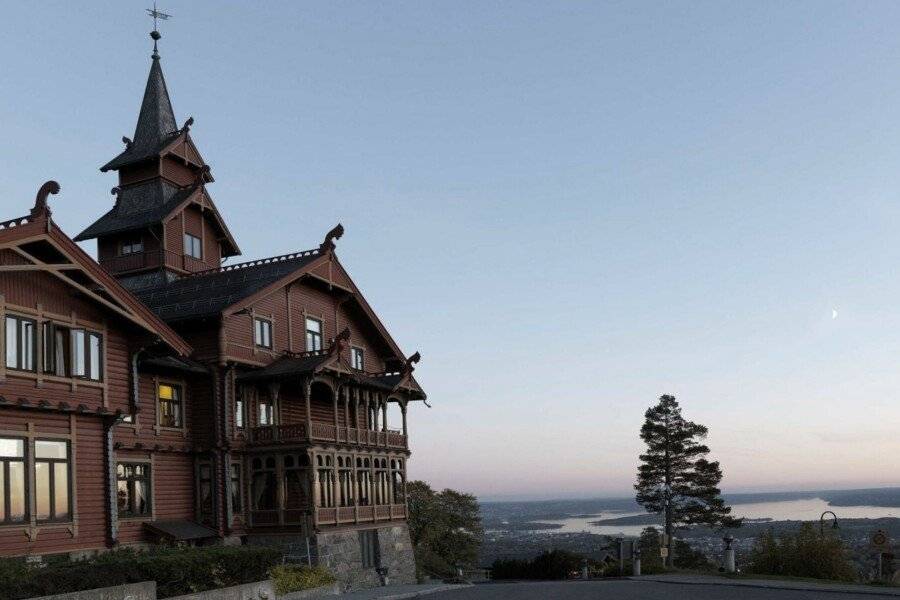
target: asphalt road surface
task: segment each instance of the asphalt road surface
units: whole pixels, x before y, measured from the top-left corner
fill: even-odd
[[[699,585],[664,583],[659,582],[614,580],[593,582],[549,582],[486,584],[437,594],[432,597],[436,600],[733,600],[829,600],[876,599],[879,597],[865,594],[831,593],[820,591],[786,590],[766,589],[720,585]]]

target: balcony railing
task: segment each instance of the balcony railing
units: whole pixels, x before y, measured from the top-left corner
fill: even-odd
[[[251,511],[251,527],[267,527],[285,525],[299,525],[304,523],[307,517],[312,516],[314,526],[341,525],[403,520],[407,518],[407,508],[405,504],[393,504],[389,505],[332,507],[318,507],[310,510],[277,510]]]
[[[166,250],[157,250],[104,258],[99,261],[107,271],[115,273],[159,268],[164,267],[185,271],[192,273],[209,270],[218,266],[208,264],[201,260],[185,255]]]
[[[332,424],[313,421],[308,429],[305,423],[288,424],[256,427],[249,430],[248,443],[256,445],[264,445],[282,443],[295,443],[311,441],[322,441],[381,448],[400,449],[406,449],[408,441],[402,432],[393,430],[383,431],[375,431],[355,428],[341,427],[336,427]]]

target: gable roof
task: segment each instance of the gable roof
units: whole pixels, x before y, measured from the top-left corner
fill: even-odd
[[[227,266],[222,268],[198,273],[161,285],[136,290],[137,296],[160,317],[168,321],[173,321],[217,315],[242,299],[253,296],[257,292],[323,258],[316,249],[303,252]]]
[[[198,201],[205,210],[209,212],[222,234],[223,238],[227,243],[223,247],[223,257],[240,255],[240,249],[201,181],[196,182],[184,188],[180,188],[160,178],[157,178],[125,187],[119,192],[115,206],[73,239],[83,241],[107,235],[146,228],[163,222],[188,203]]]
[[[157,336],[178,353],[187,356],[193,350],[180,336],[88,255],[53,222],[46,201],[48,194],[59,192],[59,185],[54,182],[47,182],[40,188],[35,205],[30,215],[0,223],[0,248],[12,250],[26,260],[28,264],[18,266],[17,270],[46,272],[76,289],[82,294],[101,304],[132,323]],[[53,257],[50,263],[23,248],[41,242],[48,244]]]
[[[75,241],[83,241],[105,235],[138,229],[160,223],[183,202],[189,198],[200,186],[195,184],[182,189],[164,180],[158,178],[123,188],[120,192],[113,208],[75,237]]]

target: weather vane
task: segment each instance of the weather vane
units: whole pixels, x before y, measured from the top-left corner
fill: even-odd
[[[157,43],[161,36],[158,31],[158,20],[168,20],[172,15],[162,12],[157,9],[155,0],[152,9],[146,9],[148,15],[152,17],[154,21],[154,28],[151,33],[151,37],[154,41],[154,45],[153,58],[158,59],[159,57],[157,46]]]
[[[172,15],[162,12],[157,9],[156,3],[155,1],[152,9],[146,9],[148,15],[153,17],[154,21],[154,31],[157,31],[158,27],[158,20],[168,20]]]

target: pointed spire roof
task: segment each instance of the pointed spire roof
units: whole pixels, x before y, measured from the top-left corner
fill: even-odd
[[[156,47],[161,34],[154,30],[151,35],[154,41],[154,47],[151,66],[147,81],[133,140],[122,139],[126,144],[125,150],[101,168],[101,171],[108,171],[149,158],[159,153],[180,131],[176,122],[172,105],[160,63],[160,56]]]
[[[171,102],[161,67],[158,52],[154,49],[151,66],[132,143],[138,147],[147,147],[158,148],[162,141],[168,139],[171,134],[178,130]]]

